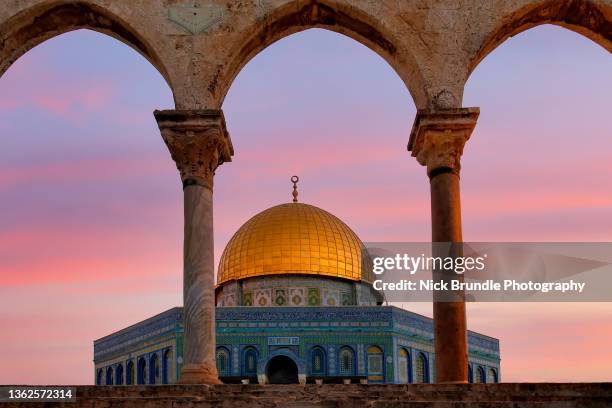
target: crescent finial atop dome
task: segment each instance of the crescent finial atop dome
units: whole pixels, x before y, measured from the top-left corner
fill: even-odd
[[[291,177],[291,181],[293,182],[293,193],[292,191],[293,198],[293,202],[296,203],[298,202],[298,198],[297,183],[299,181],[299,177],[295,175]]]

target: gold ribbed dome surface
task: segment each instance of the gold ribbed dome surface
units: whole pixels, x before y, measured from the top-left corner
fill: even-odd
[[[218,269],[217,284],[220,285],[228,281],[260,276],[293,274],[326,276],[357,281],[363,280],[371,282],[369,278],[362,275],[362,252],[363,244],[356,234],[343,222],[333,215],[317,207],[302,203],[287,203],[270,208],[256,215],[246,222],[233,236],[223,252]]]

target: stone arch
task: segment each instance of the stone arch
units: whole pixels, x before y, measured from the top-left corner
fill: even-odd
[[[0,78],[12,64],[29,50],[47,40],[62,34],[80,29],[87,29],[108,35],[126,44],[138,52],[153,65],[167,82],[173,92],[168,73],[157,52],[138,32],[125,21],[104,7],[83,0],[68,3],[56,1],[40,3],[17,13],[0,24]]]
[[[612,5],[590,0],[542,0],[531,2],[506,16],[485,35],[480,46],[469,62],[468,70],[470,74],[482,60],[507,39],[531,28],[545,24],[551,24],[560,26],[587,37],[607,50],[612,53]]]
[[[220,107],[230,87],[236,77],[252,58],[274,43],[293,34],[313,28],[320,28],[342,34],[359,42],[383,58],[394,70],[405,84],[417,106],[426,106],[428,99],[425,89],[425,81],[414,56],[405,52],[398,39],[380,21],[355,7],[330,0],[294,0],[276,9],[249,28],[234,42],[235,46],[230,49],[225,65],[218,71],[208,89]]]

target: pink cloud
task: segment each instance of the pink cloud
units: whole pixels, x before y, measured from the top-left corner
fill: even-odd
[[[167,154],[163,156],[141,154],[136,156],[87,159],[70,162],[65,161],[39,164],[31,164],[20,167],[13,167],[3,168],[0,174],[0,190],[35,180],[48,182],[48,183],[88,181],[115,180],[131,175],[166,173],[173,171],[175,166]]]
[[[96,78],[77,76],[73,77],[69,80],[58,82],[52,73],[41,69],[45,62],[32,58],[20,58],[4,76],[3,80],[0,84],[0,92],[4,96],[0,100],[0,108],[6,110],[22,108],[33,108],[42,110],[60,118],[76,123],[82,123],[84,114],[91,114],[106,108],[115,94],[114,85],[110,79],[105,77]]]

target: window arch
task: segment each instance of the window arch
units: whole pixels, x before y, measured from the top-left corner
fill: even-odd
[[[317,346],[312,348],[311,355],[311,374],[314,375],[324,376],[327,373],[326,354],[322,347]]]
[[[216,363],[218,372],[220,376],[226,376],[230,375],[230,354],[227,348],[223,347],[218,347],[216,354]]]
[[[107,367],[106,372],[106,385],[113,385],[113,379],[114,381],[113,374],[113,368],[111,367]]]
[[[412,381],[411,362],[410,357],[411,359],[410,353],[407,349],[402,347],[399,351],[398,360],[398,370],[399,374],[398,378],[400,383],[411,383]]]
[[[164,384],[168,384],[169,382],[169,376],[172,365],[173,357],[173,353],[171,348],[166,350],[165,350],[163,354],[162,367],[162,383]]]
[[[150,357],[149,362],[149,384],[159,384],[160,371],[159,366],[159,361],[157,353],[153,353]]]
[[[126,385],[130,385],[134,384],[134,364],[131,360],[127,362],[126,367]]]
[[[473,369],[471,365],[468,365],[468,383],[472,383],[474,382],[473,373]]]
[[[497,372],[494,368],[489,368],[488,371],[487,377],[486,379],[488,383],[498,383]]]
[[[416,359],[415,370],[415,383],[428,383],[429,379],[428,360],[425,354],[422,352],[418,354]]]
[[[124,383],[124,371],[123,366],[120,362],[117,367],[115,371],[115,384],[118,385],[123,385]]]
[[[486,381],[486,376],[484,368],[482,366],[478,366],[477,370],[476,381],[474,382],[479,383],[485,383]]]
[[[243,375],[251,377],[257,375],[257,368],[258,354],[256,349],[252,347],[247,347],[243,353]]]
[[[368,381],[375,382],[380,382],[384,381],[384,355],[383,351],[380,347],[376,346],[370,346],[367,350],[367,371]]]
[[[349,346],[345,346],[340,349],[338,356],[339,362],[338,367],[339,365],[339,371],[340,375],[347,376],[351,376],[355,374],[355,354],[352,348],[348,347]]]
[[[102,369],[98,369],[97,371],[96,378],[96,385],[102,385],[103,374],[103,370]]]
[[[146,384],[147,378],[147,367],[146,360],[143,356],[138,359],[137,374],[137,383],[140,384]]]

